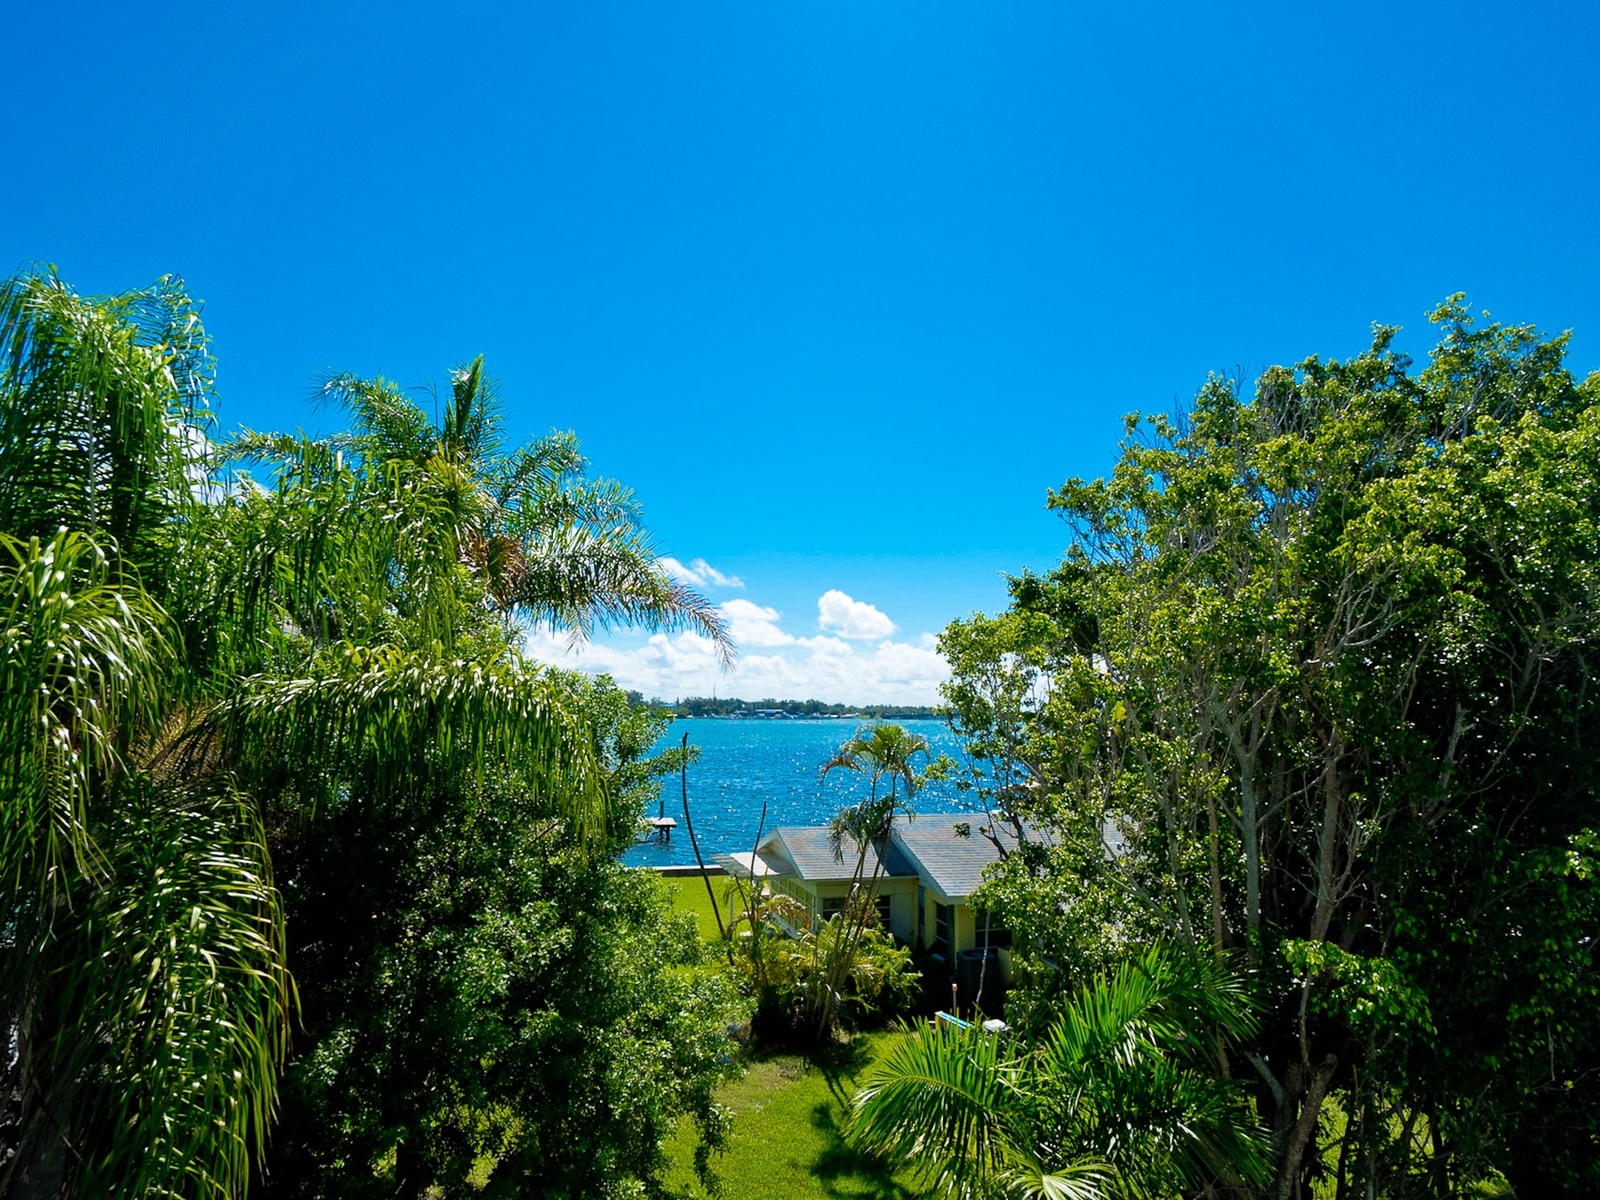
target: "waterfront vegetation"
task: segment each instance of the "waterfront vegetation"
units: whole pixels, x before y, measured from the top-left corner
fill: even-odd
[[[1059,567],[1012,578],[1010,608],[945,630],[947,717],[962,743],[965,794],[1016,836],[976,898],[1014,937],[1019,973],[1002,1034],[927,1027],[909,952],[881,931],[865,894],[802,933],[778,901],[725,882],[717,915],[702,882],[622,869],[617,858],[689,750],[652,751],[671,714],[611,685],[528,661],[520,635],[533,620],[583,636],[608,623],[696,631],[732,654],[719,612],[664,572],[626,488],[591,475],[570,433],[505,447],[495,387],[480,359],[457,367],[432,416],[390,382],[331,375],[320,389],[350,427],[330,438],[218,431],[209,346],[195,307],[174,279],[126,296],[87,299],[45,273],[0,287],[0,806],[1,1197],[695,1196],[1406,1197],[1515,1189],[1524,1199],[1600,1192],[1600,825],[1593,743],[1600,720],[1600,374],[1579,381],[1564,366],[1565,339],[1475,320],[1459,298],[1434,313],[1438,345],[1417,370],[1381,328],[1364,354],[1209,382],[1180,413],[1131,421],[1113,473],[1050,493],[1073,538]],[[920,739],[881,722],[848,732],[823,770],[863,773],[871,793],[835,821],[837,854],[863,868],[924,777]]]
[[[1104,480],[1070,480],[1049,498],[1074,534],[1058,569],[1013,578],[1010,610],[953,624],[944,635],[953,723],[974,757],[976,793],[986,804],[1051,831],[990,873],[981,896],[1040,960],[1080,977],[1117,967],[1155,939],[1234,963],[1246,973],[1260,1025],[1235,1049],[1218,1040],[1211,1069],[1246,1083],[1270,1140],[1275,1195],[1450,1195],[1502,1174],[1524,1197],[1590,1195],[1600,1188],[1600,1011],[1597,775],[1593,767],[1600,659],[1600,373],[1578,380],[1565,367],[1566,338],[1477,321],[1459,296],[1432,314],[1438,340],[1421,369],[1393,348],[1395,329],[1378,328],[1364,354],[1267,370],[1253,384],[1215,377],[1181,413],[1129,422],[1120,460]],[[1041,1039],[1061,1009],[1061,992],[1039,971],[1007,1011],[1023,1038]]]
[[[4,597],[4,954],[0,958],[7,1039],[0,1190],[9,1195],[426,1195],[489,1183],[555,1195],[631,1194],[661,1167],[661,1143],[682,1113],[714,1144],[724,1125],[711,1093],[730,1072],[725,1032],[747,1009],[725,976],[684,971],[701,947],[654,880],[616,864],[654,779],[675,757],[645,758],[662,724],[609,684],[542,669],[519,653],[521,623],[534,618],[581,633],[599,620],[693,629],[726,645],[719,615],[661,569],[625,488],[590,476],[570,434],[503,447],[493,384],[476,361],[455,370],[437,422],[387,382],[332,376],[321,390],[351,420],[348,432],[323,441],[263,433],[213,441],[211,361],[197,312],[175,280],[129,296],[87,300],[49,274],[15,279],[0,290],[4,408],[0,415],[0,597]]]

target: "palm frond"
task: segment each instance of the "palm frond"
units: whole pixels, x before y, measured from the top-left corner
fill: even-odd
[[[556,492],[564,480],[579,478],[588,463],[579,451],[577,438],[570,430],[552,433],[518,449],[489,468],[486,474],[486,482],[496,503],[504,509],[519,508],[523,496],[536,496]]]
[[[1116,1174],[1107,1164],[1092,1158],[1048,1169],[1031,1156],[1019,1153],[1012,1157],[1016,1164],[1004,1173],[999,1181],[1000,1189],[1007,1193],[1042,1200],[1103,1200]]]
[[[130,783],[101,837],[109,858],[108,881],[85,905],[81,923],[66,926],[61,963],[34,1012],[41,1026],[34,1044],[49,1060],[32,1065],[53,1080],[52,1099],[65,1100],[77,1155],[70,1174],[79,1194],[133,1197],[156,1195],[241,1196],[248,1184],[251,1156],[264,1150],[277,1096],[277,1073],[286,1049],[294,991],[284,964],[282,908],[269,868],[263,832],[251,806],[230,794],[188,794],[158,789],[147,780]]]
[[[375,462],[401,460],[420,463],[431,453],[438,440],[433,424],[425,412],[393,383],[381,377],[369,381],[350,373],[334,373],[321,377],[313,394],[319,402],[340,408],[355,422],[359,436]]]
[[[0,879],[8,889],[40,889],[89,864],[88,803],[93,782],[115,774],[122,765],[122,749],[137,724],[156,721],[161,685],[172,653],[167,616],[130,578],[113,587],[107,555],[84,534],[62,531],[45,543],[34,537],[25,543],[0,533],[0,812]]]
[[[528,546],[524,553],[525,571],[520,587],[513,593],[515,607],[534,620],[573,631],[580,639],[591,635],[595,628],[630,623],[669,632],[685,630],[709,639],[725,664],[731,662],[734,651],[725,618],[714,606],[667,575],[647,543],[633,534],[614,531],[598,533],[580,526],[567,526]]]
[[[18,276],[0,284],[0,529],[15,536],[47,538],[63,525],[90,533],[148,572],[163,558],[169,517],[192,506],[203,461],[210,364],[195,309],[176,280],[166,280],[147,292],[89,300],[78,296],[51,274]]]
[[[1056,1019],[1043,1043],[1027,1048],[974,1030],[921,1032],[890,1054],[859,1095],[851,1129],[863,1145],[905,1161],[948,1195],[994,1194],[1077,1198],[1109,1194],[1144,1199],[1199,1192],[1219,1182],[1231,1188],[1261,1185],[1268,1176],[1267,1142],[1241,1089],[1192,1066],[1182,1041],[1239,1019],[1202,1007],[1190,1012],[1188,991],[1213,985],[1217,1004],[1232,1004],[1235,992],[1225,971],[1183,966],[1175,950],[1158,945],[1086,985]]]
[[[852,1102],[847,1135],[861,1149],[906,1162],[920,1181],[949,1197],[980,1196],[1012,1166],[1007,1115],[1014,1109],[1015,1064],[1002,1055],[999,1041],[976,1026],[967,1030],[944,1026],[913,1031],[872,1068]]]
[[[820,769],[823,779],[834,770],[844,769],[866,776],[875,786],[886,778],[897,784],[904,783],[907,795],[913,795],[917,786],[917,777],[912,765],[916,755],[930,756],[929,746],[926,738],[894,723],[878,722],[860,727],[852,738],[848,739]]]
[[[459,365],[451,371],[452,391],[451,403],[440,431],[442,444],[466,463],[479,470],[497,457],[500,447],[499,382],[485,373],[483,355],[470,362]]]
[[[516,770],[536,799],[562,814],[580,845],[600,847],[614,819],[602,769],[595,759],[591,740],[557,680],[511,656],[491,661],[444,658],[433,652],[341,644],[318,654],[301,675],[289,678],[258,676],[245,680],[240,695],[215,708],[187,745],[188,761],[199,761],[221,741],[226,760],[264,776],[279,774],[298,781],[303,796],[316,797],[337,780],[357,771],[377,793],[403,796],[434,779],[481,779],[489,768]]]

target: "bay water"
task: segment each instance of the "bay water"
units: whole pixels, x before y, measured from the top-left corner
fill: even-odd
[[[675,747],[687,732],[690,745],[700,747],[699,760],[688,767],[687,779],[690,813],[702,856],[709,862],[714,854],[751,851],[755,843],[763,802],[767,807],[765,827],[826,824],[838,810],[869,795],[869,782],[847,770],[834,770],[823,780],[820,769],[855,732],[860,723],[851,719],[777,719],[681,718],[672,723],[659,741],[657,750]],[[679,821],[669,840],[643,840],[622,855],[629,866],[689,865],[696,861],[685,824],[679,777],[675,774],[662,781],[662,800],[640,815],[654,818],[660,812]],[[950,780],[928,784],[911,801],[916,812],[962,812],[974,809]],[[960,761],[960,745],[941,720],[904,720],[895,723],[927,739],[932,755],[944,753]],[[919,754],[912,765],[922,771],[929,762]]]

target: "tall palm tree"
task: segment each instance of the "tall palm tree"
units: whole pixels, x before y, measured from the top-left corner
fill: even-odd
[[[949,1197],[1031,1196],[1079,1200],[1108,1196],[1142,1200],[1259,1185],[1268,1178],[1267,1143],[1240,1088],[1214,1075],[1217,1040],[1234,1041],[1250,1036],[1257,1025],[1239,980],[1210,960],[1153,947],[1081,989],[1035,1046],[982,1030],[942,1026],[912,1032],[875,1066],[853,1100],[848,1134],[856,1146],[906,1163],[930,1189]]]
[[[700,595],[676,581],[664,570],[639,519],[639,505],[630,490],[613,481],[586,477],[587,464],[572,432],[556,432],[508,451],[501,439],[501,401],[497,382],[485,373],[482,355],[451,372],[449,396],[440,398],[436,420],[390,381],[335,374],[322,383],[321,398],[343,409],[355,424],[353,432],[328,444],[363,456],[371,466],[409,477],[426,490],[445,519],[448,555],[474,569],[494,607],[586,637],[597,627],[626,623],[664,630],[692,630],[710,639],[727,662],[733,650],[722,615]],[[281,440],[245,438],[235,448],[242,453],[282,446]]]
[[[467,600],[452,556],[440,570],[426,551],[459,528],[432,493],[396,471],[377,481],[308,446],[300,474],[279,491],[227,490],[208,471],[209,356],[197,312],[175,279],[129,295],[85,300],[47,272],[0,285],[0,831],[0,1126],[7,1130],[0,1196],[242,1195],[274,1111],[293,1001],[282,913],[260,814],[272,796],[294,796],[307,807],[343,796],[358,776],[380,804],[442,776],[469,780],[489,763],[518,775],[581,844],[611,819],[591,743],[557,686],[498,639],[347,637],[402,632],[408,607],[467,628],[451,611]]]
[[[141,757],[180,694],[177,631],[159,600],[184,557],[177,531],[196,504],[193,482],[209,362],[192,308],[173,279],[143,293],[85,302],[48,272],[0,284],[0,694],[0,1017],[8,1053],[0,1057],[0,1095],[10,1152],[0,1162],[0,1195],[56,1196],[65,1184],[78,1194],[143,1195],[152,1190],[226,1192],[241,1186],[271,1110],[289,1008],[279,909],[255,815],[221,782],[159,781],[141,769]]]
[[[843,862],[848,843],[855,847],[856,860],[839,926],[830,937],[817,937],[814,952],[823,957],[811,1002],[817,1038],[825,1037],[837,1015],[841,990],[851,970],[865,928],[875,917],[875,893],[892,824],[896,816],[915,817],[909,802],[920,782],[913,763],[917,756],[930,757],[927,739],[896,724],[881,722],[859,728],[820,769],[823,779],[836,770],[846,770],[869,781],[869,797],[840,811],[830,823],[830,842],[835,858]],[[868,849],[877,850],[869,875],[866,866]]]

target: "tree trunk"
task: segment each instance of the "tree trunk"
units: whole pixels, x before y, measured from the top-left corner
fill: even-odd
[[[1300,1113],[1290,1126],[1283,1148],[1277,1187],[1278,1200],[1290,1200],[1291,1196],[1297,1195],[1302,1162],[1316,1128],[1322,1104],[1326,1097],[1337,1067],[1337,1058],[1330,1053],[1312,1072],[1300,1102]]]

